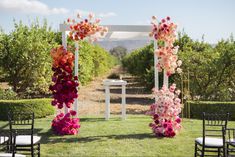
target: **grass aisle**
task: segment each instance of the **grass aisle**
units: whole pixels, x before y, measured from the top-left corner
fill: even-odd
[[[182,157],[189,157],[193,156],[194,148],[194,139],[201,135],[201,120],[195,120],[183,119],[183,128],[180,134],[174,138],[166,138],[158,139],[152,134],[148,125],[151,119],[147,116],[141,115],[128,115],[128,119],[122,122],[118,116],[114,116],[108,121],[104,121],[103,117],[81,117],[81,126],[80,133],[75,136],[56,136],[51,133],[50,128],[50,124],[52,117],[36,120],[36,128],[39,129],[39,133],[42,137],[41,154],[42,157],[58,156],[59,157],[92,156],[137,156]],[[229,127],[235,127],[235,122],[229,122]]]
[[[152,134],[148,125],[151,119],[147,116],[141,115],[128,115],[128,120],[122,121],[118,116],[114,116],[109,121],[105,121],[103,117],[81,117],[81,127],[79,135],[69,136],[57,136],[52,134],[50,127],[52,117],[40,119],[36,119],[35,127],[37,128],[38,134],[42,136],[41,147],[41,157],[62,157],[91,156],[140,156],[169,157],[193,157],[194,149],[194,139],[199,136],[201,136],[202,130],[201,132],[202,120],[195,120],[183,119],[183,128],[179,135],[174,138],[157,138]],[[229,127],[235,127],[235,121],[228,122]],[[0,122],[0,127],[7,123],[5,122]]]

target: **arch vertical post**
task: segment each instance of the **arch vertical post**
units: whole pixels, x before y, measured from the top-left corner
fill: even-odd
[[[163,81],[163,85],[165,85],[168,89],[169,87],[169,82],[168,84],[169,80],[169,76],[168,78],[167,73],[165,69],[164,71],[164,72],[163,76],[164,74],[163,78],[164,76]]]
[[[158,47],[156,42],[157,42],[154,38],[153,43],[154,41],[154,82],[155,86],[154,86],[156,90],[159,90],[159,78],[157,65],[158,63],[158,57],[156,53],[155,52],[155,51]],[[157,99],[155,96],[155,101],[156,103],[156,99]]]
[[[77,40],[75,43],[75,76],[79,77],[78,76],[78,69],[79,55],[79,45]],[[74,102],[74,109],[78,114],[78,98],[76,98]],[[77,114],[76,114],[77,116],[79,115]],[[78,86],[77,89],[78,91]]]
[[[67,51],[67,37],[66,32],[64,29],[62,32],[62,45]],[[68,109],[65,105],[64,112],[65,114],[68,113]]]

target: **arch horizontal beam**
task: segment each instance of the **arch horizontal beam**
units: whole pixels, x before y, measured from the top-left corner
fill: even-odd
[[[103,25],[104,27],[108,27],[109,32],[151,32],[152,26],[150,25]],[[61,32],[66,31],[70,31],[70,29],[69,25],[65,24],[60,24],[60,30]]]

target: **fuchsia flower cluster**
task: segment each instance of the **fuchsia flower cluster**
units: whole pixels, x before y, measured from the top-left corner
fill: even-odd
[[[183,72],[182,71],[179,67],[181,66],[182,62],[181,60],[178,60],[177,51],[178,53],[178,46],[174,46],[173,43],[175,42],[176,38],[176,33],[177,25],[172,22],[170,22],[170,17],[168,17],[165,19],[163,19],[159,22],[158,22],[156,17],[154,15],[152,18],[152,23],[151,23],[153,26],[152,31],[149,36],[153,36],[156,40],[163,42],[163,44],[158,44],[158,49],[154,50],[158,57],[158,64],[156,65],[159,71],[161,72],[163,69],[166,70],[168,76],[175,73],[176,70],[179,73]]]
[[[156,103],[155,103],[150,106],[150,110],[145,114],[147,114],[152,116],[153,122],[149,124],[156,136],[173,137],[177,134],[181,128],[181,120],[179,116],[181,109],[182,106],[181,101],[178,97],[180,93],[180,90],[175,90],[177,85],[173,84],[172,84],[169,89],[163,85],[162,89],[158,90],[154,90],[153,93],[155,95],[156,99]]]
[[[77,90],[78,85],[77,80],[78,80],[77,76],[73,77],[73,70],[72,70],[74,65],[73,63],[75,58],[73,53],[70,52],[66,50],[63,46],[59,46],[58,48],[54,48],[52,49],[50,54],[53,59],[53,64],[52,69],[54,73],[52,77],[52,82],[55,83],[48,88],[52,91],[53,96],[53,100],[51,104],[59,109],[61,109],[66,106],[69,110],[71,108],[74,101],[74,99],[78,97]],[[52,129],[55,133],[60,135],[73,134],[77,134],[80,127],[78,118],[74,118],[72,117],[76,115],[76,111],[70,110],[70,112],[64,115],[63,113],[58,114],[52,122]]]
[[[76,111],[70,110],[70,112],[66,114],[62,113],[59,114],[53,119],[52,124],[52,128],[55,133],[59,135],[74,135],[78,133],[78,129],[80,128],[79,119],[80,118],[73,118],[73,116],[76,116]]]

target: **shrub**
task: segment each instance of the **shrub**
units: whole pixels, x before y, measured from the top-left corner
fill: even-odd
[[[224,113],[229,112],[230,114],[230,120],[235,120],[235,102],[225,102],[207,101],[189,101],[188,100],[187,105],[190,105],[190,114],[191,118],[200,119],[202,119],[202,114],[203,112],[214,113]]]
[[[108,79],[120,79],[120,74],[115,73],[111,73],[108,77]]]
[[[9,89],[1,89],[0,87],[0,100],[14,100],[18,99],[17,92],[16,94],[13,90]]]
[[[8,118],[7,114],[8,114],[9,111],[16,112],[23,112],[25,113],[30,112],[34,112],[35,114],[35,118],[39,118],[46,117],[46,116],[54,114],[54,109],[52,105],[51,107],[51,99],[23,99],[21,100],[0,100],[0,120],[7,120]]]

